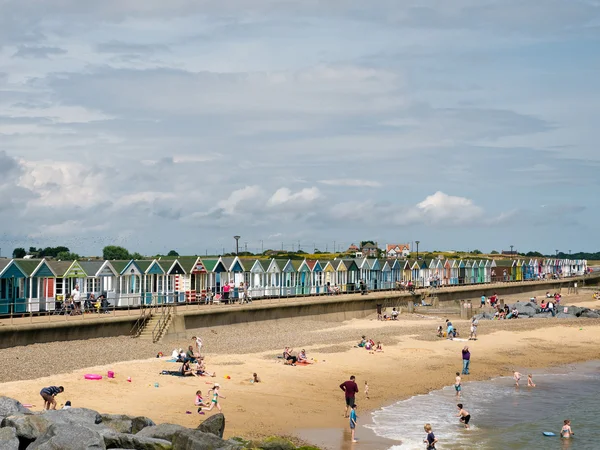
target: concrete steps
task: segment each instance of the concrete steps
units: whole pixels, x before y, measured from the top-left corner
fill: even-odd
[[[140,339],[149,340],[155,343],[160,342],[162,338],[168,329],[171,323],[173,315],[169,314],[164,325],[161,325],[161,330],[156,330],[159,334],[153,337],[153,332],[155,332],[157,325],[163,316],[159,315],[152,315],[146,323],[139,336]]]

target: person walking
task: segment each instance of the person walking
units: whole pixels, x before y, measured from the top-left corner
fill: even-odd
[[[348,381],[346,381],[339,386],[341,390],[345,392],[345,410],[344,417],[347,418],[349,417],[349,411],[355,403],[355,397],[359,390],[358,386],[355,380],[357,380],[353,374]]]
[[[467,347],[466,345],[462,350],[462,355],[463,365],[462,374],[465,375],[469,375],[470,357],[471,356],[468,345]]]

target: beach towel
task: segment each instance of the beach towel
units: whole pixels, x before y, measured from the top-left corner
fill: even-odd
[[[182,375],[180,371],[170,371],[164,370],[159,374],[162,375],[166,375],[177,376],[181,377]]]

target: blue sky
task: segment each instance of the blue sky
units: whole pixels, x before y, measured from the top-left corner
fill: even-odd
[[[600,111],[600,3],[596,0],[438,0],[365,2],[350,0],[226,0],[221,2],[138,0],[91,2],[87,0],[9,0],[0,4],[0,243],[4,256],[15,246],[67,245],[81,254],[98,254],[104,245],[117,244],[148,254],[176,249],[182,253],[231,251],[237,233],[250,250],[298,246],[308,250],[372,239],[382,244],[420,240],[422,249],[517,249],[543,251],[598,250],[600,152],[597,147]]]

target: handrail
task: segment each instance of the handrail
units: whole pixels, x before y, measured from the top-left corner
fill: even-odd
[[[168,304],[162,304],[157,307],[157,309],[160,309],[160,314],[159,319],[154,328],[152,332],[152,340],[155,344],[162,336],[164,330],[168,324],[168,322],[172,315],[172,313],[175,308],[176,304],[166,303]]]
[[[139,337],[144,326],[148,319],[151,314],[150,308],[141,307],[140,314],[138,318],[132,327],[130,331],[130,335],[135,338],[135,337]]]

